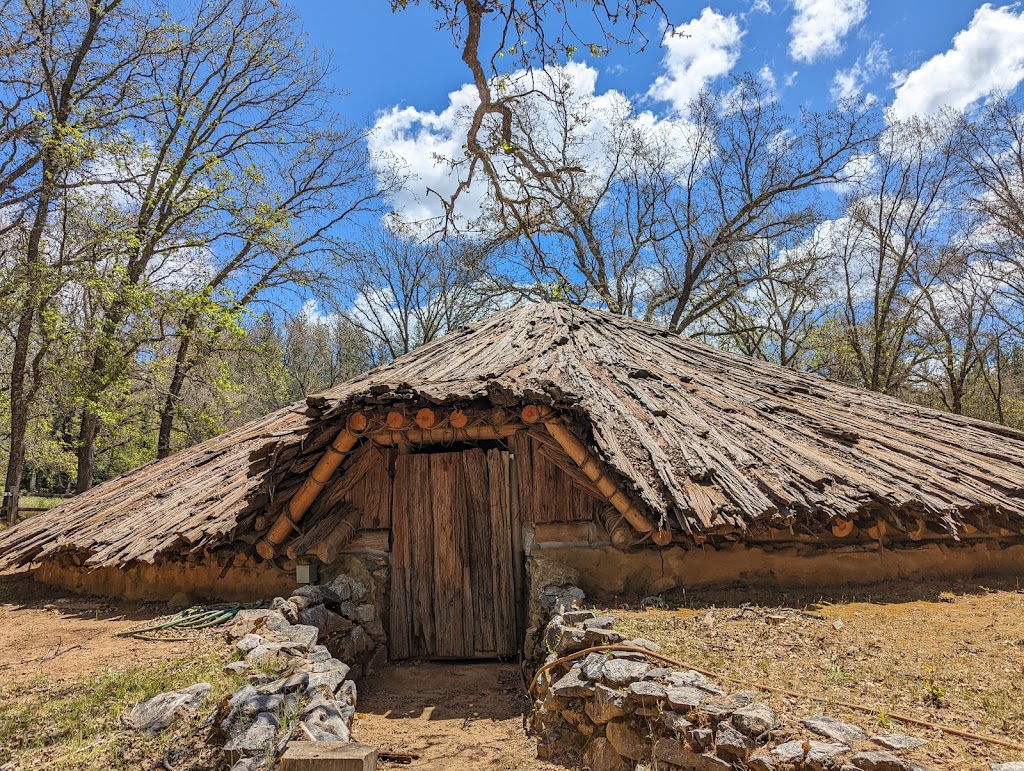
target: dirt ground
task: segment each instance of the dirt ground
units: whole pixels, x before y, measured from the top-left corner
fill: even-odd
[[[200,642],[154,642],[113,636],[115,632],[134,626],[169,612],[168,605],[160,603],[135,603],[99,598],[84,598],[35,582],[24,572],[0,572],[0,681],[44,678],[55,683],[81,678],[125,662],[136,664],[163,661],[174,656],[186,656],[197,652]]]
[[[354,726],[354,740],[381,746],[382,751],[421,755],[411,767],[473,771],[517,769],[555,770],[564,768],[536,760],[536,742],[524,733],[523,716],[530,704],[523,693],[518,667],[514,664],[482,663],[413,663],[392,665],[359,683],[358,718]]]

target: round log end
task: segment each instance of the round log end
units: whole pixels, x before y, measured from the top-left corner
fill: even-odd
[[[846,537],[852,534],[855,528],[853,521],[845,518],[836,518],[833,522],[831,529],[834,536],[842,538]]]
[[[365,413],[359,412],[355,412],[350,415],[347,424],[350,431],[357,432],[363,432],[369,427],[369,418]]]
[[[672,540],[672,535],[671,530],[659,528],[652,532],[652,541],[660,547],[664,547],[670,544]]]
[[[888,530],[887,524],[884,520],[878,519],[874,524],[865,530],[869,537],[875,540],[879,540],[887,534]]]
[[[492,408],[487,414],[486,418],[488,423],[492,425],[501,425],[508,422],[508,414],[503,408]]]
[[[907,536],[912,540],[917,541],[923,538],[927,531],[927,523],[922,519],[916,519],[916,525],[915,529],[907,531]]]
[[[528,424],[534,424],[540,422],[551,414],[551,408],[543,405],[528,405],[522,409],[521,414],[523,421]]]
[[[261,538],[256,545],[256,551],[264,560],[269,560],[274,558],[276,551],[276,547],[264,538]]]
[[[961,528],[962,534],[971,535],[976,535],[979,531],[977,527],[969,523],[964,523]]]
[[[435,413],[432,409],[424,407],[417,411],[415,418],[415,422],[417,426],[423,429],[428,429],[434,427],[437,422],[437,417]]]
[[[624,527],[616,527],[609,534],[609,540],[612,546],[618,549],[623,550],[635,544],[635,539],[629,529]]]
[[[467,415],[461,410],[453,410],[449,417],[449,422],[452,427],[458,429],[465,428],[468,424],[469,420]]]

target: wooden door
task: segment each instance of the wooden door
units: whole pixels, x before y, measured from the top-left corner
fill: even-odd
[[[512,656],[517,650],[513,541],[508,452],[473,449],[461,452],[399,455],[396,460],[392,507],[392,563],[389,649],[391,658],[462,658]]]

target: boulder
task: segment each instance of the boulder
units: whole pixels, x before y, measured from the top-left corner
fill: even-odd
[[[665,711],[660,714],[660,719],[663,725],[671,732],[678,737],[685,733],[692,725],[690,722],[677,712],[669,711]]]
[[[753,740],[738,730],[731,724],[723,722],[716,728],[715,741],[718,754],[731,758],[741,760],[745,758],[756,746]]]
[[[620,687],[641,679],[651,667],[646,661],[634,661],[623,659],[612,658],[605,661],[601,671],[601,678],[607,684],[614,687]]]
[[[321,604],[317,604],[302,610],[298,614],[300,623],[307,626],[315,627],[318,631],[318,637],[324,637],[328,634],[327,624],[329,612],[325,606]]]
[[[249,662],[242,660],[225,664],[224,671],[240,674],[250,668]]]
[[[655,706],[666,698],[666,690],[665,686],[659,683],[645,680],[631,682],[626,690],[626,694],[627,702],[634,705],[650,707]]]
[[[229,639],[237,640],[248,634],[253,633],[264,635],[269,631],[280,631],[288,629],[291,625],[287,618],[280,611],[268,609],[244,609],[237,612],[232,622],[227,629]]]
[[[707,692],[694,687],[683,686],[679,687],[670,687],[666,689],[666,698],[668,705],[674,709],[688,712],[697,708],[701,703],[708,696]]]
[[[666,678],[671,685],[681,687],[694,687],[713,695],[723,695],[724,691],[715,683],[702,674],[693,670],[671,672]]]
[[[886,751],[861,751],[850,757],[848,762],[862,771],[910,771],[911,767],[909,763]]]
[[[285,645],[301,652],[312,651],[316,646],[321,632],[316,626],[301,624],[293,625],[289,624],[286,629],[274,630],[264,635],[267,640]]]
[[[585,708],[586,714],[596,724],[604,724],[625,714],[625,696],[620,692],[601,684],[595,684],[593,698],[587,701]]]
[[[1013,762],[995,763],[991,765],[991,771],[1024,771],[1024,761],[1011,761]]]
[[[264,638],[256,634],[250,633],[243,636],[236,644],[236,648],[243,653],[247,653],[260,645],[264,643]]]
[[[354,626],[353,622],[336,613],[325,608],[325,627],[327,635],[342,634],[350,632]]]
[[[582,754],[582,763],[592,771],[632,771],[634,765],[627,762],[621,757],[607,738],[603,737],[595,737],[588,742]]]
[[[819,715],[801,719],[801,724],[808,729],[835,742],[850,743],[866,740],[868,736],[864,730],[854,724],[846,723],[825,715]]]
[[[224,746],[224,750],[228,752],[236,752],[246,755],[268,755],[270,748],[275,744],[279,723],[275,715],[269,712],[263,712],[258,714],[253,721],[233,735]]]
[[[318,585],[309,584],[300,586],[293,591],[292,596],[305,598],[311,605],[322,604],[324,601],[324,593]]]
[[[766,704],[754,702],[741,707],[732,714],[732,722],[735,727],[748,736],[756,737],[774,729],[776,725],[776,717],[772,709]]]
[[[270,609],[278,611],[291,623],[298,623],[298,610],[295,604],[281,597],[275,597],[270,604]]]
[[[829,743],[813,740],[807,741],[807,751],[804,750],[805,741],[800,740],[791,740],[779,745],[771,750],[771,754],[778,763],[796,765],[811,771],[823,771],[834,766],[837,758],[841,755],[849,751],[849,747],[840,743]]]
[[[695,727],[686,731],[686,739],[689,745],[699,751],[704,751],[713,745],[714,737],[714,733],[712,729],[703,727]]]
[[[641,760],[650,753],[650,745],[637,730],[627,723],[620,720],[615,720],[606,724],[605,735],[618,754],[633,760]]]
[[[154,736],[177,719],[191,716],[212,690],[212,684],[202,682],[183,689],[163,693],[138,704],[130,711],[125,720],[128,725],[137,730],[145,730],[150,736]]]
[[[875,743],[889,750],[902,751],[907,751],[919,748],[927,743],[926,740],[902,734],[885,734],[872,736],[871,740]],[[1020,771],[1024,771],[1023,767]]]
[[[304,672],[300,672],[293,675],[282,678],[262,686],[257,689],[260,694],[285,694],[305,689],[310,676]]]
[[[577,662],[569,671],[569,672],[553,684],[550,689],[551,694],[560,697],[589,697],[594,693],[595,684],[584,677],[582,673],[582,665]]]
[[[337,669],[330,671],[308,675],[308,679],[305,689],[306,696],[311,696],[317,694],[321,694],[327,696],[332,696],[338,688],[340,688],[350,671],[347,666],[342,669]]]
[[[614,625],[614,618],[606,615],[607,616],[594,617],[584,620],[580,623],[584,629],[611,629]]]
[[[586,621],[596,617],[592,611],[586,610],[573,610],[565,613],[563,617],[565,625],[580,626]]]
[[[343,741],[350,741],[351,736],[350,731],[351,720],[354,713],[354,708],[333,701],[328,701],[318,705],[306,712],[303,718],[303,724],[308,727],[315,727],[332,735]]]
[[[763,752],[760,752],[747,758],[745,762],[745,768],[749,771],[776,771],[776,766],[774,761],[770,755]]]

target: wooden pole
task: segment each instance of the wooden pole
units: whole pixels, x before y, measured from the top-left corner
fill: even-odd
[[[305,514],[309,507],[347,455],[360,439],[361,435],[350,428],[354,424],[364,424],[354,416],[359,414],[365,421],[365,415],[356,412],[327,448],[298,490],[289,501],[285,510],[277,519],[268,532],[256,545],[257,552],[265,559],[272,559],[279,545],[284,541]]]
[[[582,443],[554,413],[551,408],[541,405],[530,405],[521,412],[525,422],[541,422],[566,453],[601,492],[612,506],[619,511],[635,530],[644,535],[656,530],[655,526],[616,484]],[[669,532],[666,540],[665,535],[659,535],[660,545],[665,545],[672,539]]]
[[[635,532],[613,506],[609,506],[602,512],[601,517],[609,538],[610,543],[617,549],[623,550],[636,544],[637,540]]]
[[[375,444],[392,445],[407,442],[416,444],[445,443],[465,441],[495,440],[509,437],[524,427],[518,423],[508,423],[497,426],[485,425],[462,428],[439,428],[427,429],[411,428],[405,431],[376,431],[368,435]]]

